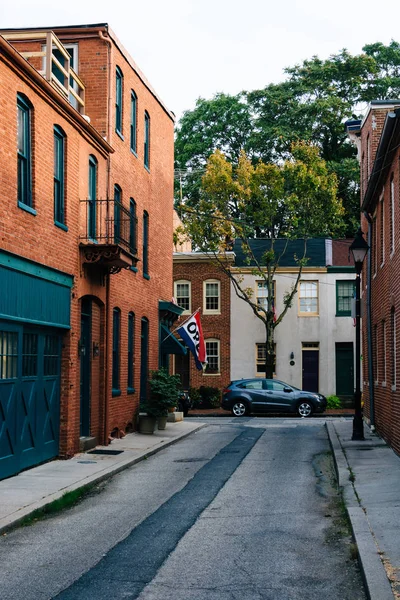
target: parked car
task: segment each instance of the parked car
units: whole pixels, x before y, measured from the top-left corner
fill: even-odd
[[[296,413],[301,417],[309,417],[315,412],[321,413],[325,411],[327,403],[326,398],[321,394],[307,391],[303,391],[280,380],[256,378],[257,379],[245,379],[233,381],[222,391],[222,408],[231,411],[233,415],[238,417],[254,413]]]

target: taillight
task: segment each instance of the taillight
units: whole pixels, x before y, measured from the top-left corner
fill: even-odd
[[[231,391],[230,388],[226,388],[222,390],[222,394],[226,394],[230,392]]]

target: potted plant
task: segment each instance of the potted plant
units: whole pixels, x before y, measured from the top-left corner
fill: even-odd
[[[178,375],[170,375],[165,368],[151,372],[151,377],[149,381],[150,389],[150,396],[147,408],[147,412],[156,416],[159,429],[165,429],[167,420],[168,412],[171,408],[176,408],[179,398],[181,383]]]

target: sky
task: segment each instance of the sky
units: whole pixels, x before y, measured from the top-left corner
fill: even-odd
[[[264,0],[68,0],[64,3],[46,0],[16,0],[0,2],[0,28],[9,28],[108,23],[166,105],[179,119],[185,110],[193,110],[197,98],[212,98],[218,91],[234,95],[242,90],[261,89],[269,83],[282,81],[285,77],[283,68],[295,65],[315,55],[325,59],[346,47],[352,54],[360,53],[364,45],[378,41],[388,44],[392,38],[400,42],[400,3],[388,2],[384,14],[374,0],[337,0],[333,2],[317,0],[288,0],[284,2]]]

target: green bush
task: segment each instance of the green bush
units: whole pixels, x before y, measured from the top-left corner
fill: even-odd
[[[168,407],[177,407],[179,395],[181,390],[181,383],[179,375],[170,375],[165,368],[162,368],[157,371],[151,371],[151,378],[149,379],[150,393],[149,399],[145,406],[141,407],[150,415],[155,416],[164,416],[168,414]]]
[[[199,390],[200,389],[191,387],[190,389],[189,387],[189,395],[191,400],[192,406],[192,408],[201,408],[202,402],[202,398],[200,394]]]
[[[342,403],[340,399],[340,398],[335,395],[332,395],[327,397],[327,409],[338,409],[342,408]]]

